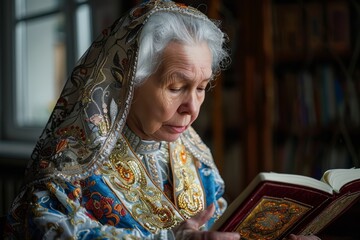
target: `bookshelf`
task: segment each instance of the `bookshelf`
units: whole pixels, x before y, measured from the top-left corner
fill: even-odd
[[[272,6],[274,61],[273,69],[274,73],[274,131],[274,157],[277,161],[274,167],[277,171],[291,172],[320,177],[323,171],[329,168],[337,168],[359,166],[359,157],[360,109],[359,100],[360,88],[358,87],[360,80],[357,75],[359,68],[359,53],[357,49],[360,45],[360,39],[356,34],[356,30],[360,17],[360,2],[351,0],[347,1],[334,0],[330,1],[313,0],[311,1],[272,1]]]
[[[252,1],[239,1],[236,7],[240,24],[238,46],[236,53],[235,71],[240,83],[239,89],[241,93],[243,110],[240,123],[240,134],[245,169],[242,179],[245,185],[260,171],[272,171],[301,174],[319,178],[327,168],[360,167],[360,73],[360,39],[358,31],[360,24],[360,0],[295,0],[291,1],[279,0]],[[335,239],[335,235],[342,239],[350,239],[357,234],[353,230],[346,233],[335,227],[345,223],[356,229],[356,217],[353,213],[358,212],[359,204],[346,217],[335,223],[328,233],[324,233],[325,239]]]
[[[240,123],[240,136],[242,140],[243,156],[246,160],[243,181],[247,184],[259,171],[276,171],[301,174],[319,177],[326,168],[359,166],[360,126],[360,76],[359,57],[360,39],[356,30],[360,23],[360,1],[352,0],[345,1],[339,0],[302,0],[294,1],[270,0],[264,1],[257,0],[253,1],[240,1],[237,5],[240,37],[235,57],[235,71],[240,83],[239,88],[243,110]]]

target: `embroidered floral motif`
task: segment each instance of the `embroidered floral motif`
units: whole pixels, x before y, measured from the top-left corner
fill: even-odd
[[[122,204],[114,204],[114,199],[107,197],[102,196],[99,192],[94,192],[90,194],[90,198],[87,202],[85,206],[88,211],[92,212],[96,219],[107,219],[106,223],[113,226],[117,225],[120,221],[120,217],[117,215],[124,216],[126,213],[124,209],[121,205]]]
[[[68,145],[68,140],[66,139],[62,139],[56,146],[56,153],[60,152],[65,149]]]
[[[76,188],[68,194],[69,199],[73,200],[78,199],[81,197],[81,190],[80,188]]]
[[[56,131],[56,134],[60,136],[72,136],[79,140],[85,141],[86,139],[86,137],[84,133],[84,130],[78,126],[74,126],[73,125],[69,126],[66,127],[62,128],[61,128]]]

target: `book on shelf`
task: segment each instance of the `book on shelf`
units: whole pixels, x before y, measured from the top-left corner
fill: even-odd
[[[304,49],[304,40],[302,15],[301,9],[298,4],[294,3],[290,3],[288,4],[279,4],[274,7],[274,44],[275,52],[278,54],[301,53]]]
[[[314,71],[302,70],[297,72],[291,71],[286,71],[277,79],[275,91],[276,95],[276,124],[285,129],[293,126],[296,129],[302,129],[305,127],[310,127],[328,126],[344,116],[345,104],[348,104],[348,110],[349,112],[348,119],[355,123],[360,121],[356,121],[359,110],[358,98],[356,96],[356,86],[348,87],[352,85],[352,81],[344,81],[336,72],[334,67],[328,64],[324,64],[316,67]]]
[[[310,2],[305,4],[306,27],[306,42],[308,50],[318,52],[323,51],[324,47],[324,42],[325,30],[323,18],[323,8],[322,3],[318,2]]]
[[[318,234],[323,230],[338,217],[344,213],[354,204],[360,199],[360,168],[352,168],[348,169],[332,169],[325,172],[320,180],[306,176],[290,174],[267,172],[259,173],[247,187],[229,206],[222,216],[213,225],[212,230],[240,232],[242,239],[281,239],[291,233],[307,235],[308,234]]]
[[[330,1],[327,5],[327,11],[328,39],[329,47],[333,50],[337,52],[346,52],[350,50],[351,41],[350,40],[350,15],[349,6],[347,1]]]

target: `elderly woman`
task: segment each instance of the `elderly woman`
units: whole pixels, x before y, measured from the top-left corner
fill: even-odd
[[[206,231],[223,212],[227,202],[222,198],[224,184],[214,163],[210,152],[191,126],[197,117],[208,86],[227,61],[229,56],[223,46],[226,38],[216,25],[196,9],[168,1],[151,1],[133,9],[102,33],[80,60],[70,76],[47,124],[35,148],[27,169],[26,184],[14,202],[9,215],[6,231],[8,238],[31,239],[172,239],[240,239],[239,233],[230,233]]]

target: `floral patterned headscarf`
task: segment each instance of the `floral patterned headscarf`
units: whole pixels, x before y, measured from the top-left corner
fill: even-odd
[[[123,17],[118,20],[109,28],[104,30],[101,35],[97,38],[79,61],[68,79],[45,128],[36,145],[27,168],[27,183],[37,180],[43,180],[54,177],[60,177],[66,180],[74,180],[91,175],[97,167],[107,159],[121,133],[126,121],[133,95],[134,87],[134,79],[136,70],[139,45],[139,36],[143,27],[147,20],[153,13],[161,11],[175,12],[199,18],[212,23],[205,15],[196,9],[185,5],[163,0],[157,0],[144,3],[132,9]]]

